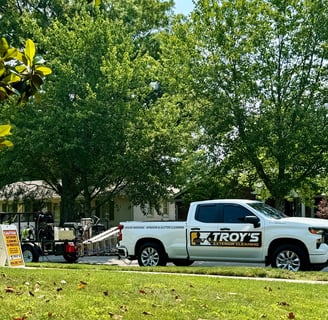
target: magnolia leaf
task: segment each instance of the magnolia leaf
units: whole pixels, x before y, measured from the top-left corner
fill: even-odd
[[[32,66],[36,51],[34,42],[30,39],[29,38],[26,42],[25,48],[24,51],[25,55],[27,58],[28,62],[28,66]]]
[[[13,48],[9,48],[3,58],[4,61],[8,61],[14,59],[16,59],[19,51],[17,49]]]
[[[7,40],[5,38],[1,38],[0,41],[0,54],[2,57],[3,53],[5,53],[9,48],[9,46]]]
[[[36,89],[37,90],[39,90],[43,82],[42,78],[41,77],[37,75],[33,75],[32,78],[31,82],[32,84]]]
[[[15,59],[18,61],[23,62],[23,57],[24,57],[26,61],[25,55],[23,54],[19,51],[17,51],[16,54]]]
[[[12,142],[8,140],[3,140],[5,141],[0,142],[0,148],[11,147],[13,146],[13,143]]]
[[[6,99],[8,95],[7,96],[7,91],[4,89],[6,88],[0,87],[0,100],[2,100]]]
[[[6,68],[5,67],[1,67],[0,70],[0,77],[6,72]]]
[[[0,137],[5,137],[3,136],[11,135],[10,129],[11,131],[11,126],[9,125],[0,125]]]
[[[12,73],[10,74],[1,80],[4,82],[8,84],[11,83],[17,82],[21,80],[21,78],[17,75]]]
[[[41,74],[41,76],[45,76],[51,74],[52,72],[51,68],[44,66],[37,66],[35,69],[36,72]]]
[[[25,72],[28,71],[27,67],[24,65],[18,65],[20,66],[16,66],[15,69],[19,74],[20,72],[20,74]]]
[[[10,86],[6,87],[7,90],[12,93],[16,94],[17,96],[21,96],[21,94],[19,90],[15,88],[11,87],[13,86]]]
[[[52,73],[51,69],[41,64],[44,61],[39,58],[37,59],[40,64],[36,65],[36,48],[34,42],[30,39],[26,40],[24,51],[22,52],[15,48],[10,48],[5,38],[1,38],[0,41],[0,101],[7,99],[10,94],[15,94],[19,96],[18,103],[20,105],[24,103],[33,95],[37,99],[36,95],[40,89],[43,82],[44,77]],[[14,61],[14,64],[8,63],[7,65],[6,61]]]

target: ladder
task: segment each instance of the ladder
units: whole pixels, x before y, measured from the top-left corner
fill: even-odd
[[[83,250],[82,255],[90,256],[93,255],[106,255],[117,254],[117,249],[116,249],[118,241],[117,240],[119,229],[118,227],[113,227],[101,233],[83,241],[82,246]]]

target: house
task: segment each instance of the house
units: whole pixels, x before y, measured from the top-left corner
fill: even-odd
[[[40,180],[33,181],[17,182],[6,186],[0,190],[0,212],[33,212],[41,210],[51,212],[54,217],[55,225],[59,225],[60,217],[60,203],[61,199],[59,195],[55,192],[44,182]],[[100,206],[95,205],[97,200],[94,200],[94,207],[97,207],[94,214],[99,219],[99,223],[103,224],[106,229],[117,225],[122,221],[132,220],[139,221],[166,220],[176,220],[176,210],[174,202],[163,200],[161,204],[161,214],[159,214],[152,208],[147,207],[143,208],[132,203],[125,194],[122,193],[115,197],[113,202]],[[76,204],[76,210],[75,215],[81,218],[89,218],[84,216],[83,204],[82,200],[77,199]]]

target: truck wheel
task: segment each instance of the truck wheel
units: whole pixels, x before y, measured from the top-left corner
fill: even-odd
[[[75,253],[64,253],[63,256],[65,260],[69,263],[75,263],[78,259],[79,258],[77,254]]]
[[[308,260],[306,255],[300,247],[296,245],[280,245],[274,252],[272,258],[272,264],[271,262],[272,267],[277,268],[289,270],[295,272],[301,270],[305,270],[308,264]]]
[[[156,243],[153,243],[149,242],[151,243],[146,243],[141,246],[138,256],[138,262],[139,266],[165,266],[167,262],[166,255],[164,251],[161,246]]]
[[[171,261],[173,262],[172,263],[177,266],[189,266],[193,264],[194,262],[193,260],[183,259],[175,259]]]
[[[22,253],[24,260],[24,262],[38,262],[39,260],[39,256],[40,256],[33,246],[28,244],[24,244],[23,246],[22,244]]]

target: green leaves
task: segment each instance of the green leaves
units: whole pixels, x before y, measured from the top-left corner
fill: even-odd
[[[10,129],[11,131],[11,126],[9,125],[0,125],[0,149],[5,148],[3,147],[8,147],[13,146],[12,142],[8,140],[5,139],[6,136],[11,135]]]
[[[10,95],[14,94],[19,96],[19,103],[24,103],[32,96],[36,95],[40,89],[43,82],[43,78],[51,73],[51,69],[41,64],[37,63],[36,54],[36,50],[34,42],[30,39],[26,40],[25,47],[22,53],[18,49],[9,47],[7,40],[3,37],[0,42],[0,100],[6,100]]]
[[[178,49],[181,55],[178,59],[186,61],[183,65],[189,68],[179,77],[186,80],[190,74],[195,78],[195,82],[189,81],[189,92],[194,92],[197,98],[202,100],[199,109],[200,115],[198,123],[202,134],[200,148],[206,145],[205,168],[210,163],[214,175],[225,167],[226,171],[248,176],[249,186],[253,191],[260,183],[265,194],[280,200],[287,196],[293,191],[300,191],[307,180],[315,177],[319,171],[327,168],[325,161],[325,150],[328,144],[327,136],[323,132],[327,130],[326,85],[328,67],[325,61],[326,53],[323,45],[327,38],[327,31],[318,25],[328,22],[327,10],[322,10],[322,2],[291,1],[287,2],[274,2],[247,0],[232,1],[199,0],[191,22],[179,25],[175,30],[182,30],[183,25],[187,33],[178,33]],[[164,50],[170,52],[176,50],[172,44]],[[175,69],[182,70],[178,64]],[[255,171],[257,179],[252,176]],[[184,52],[180,48],[187,48]]]
[[[25,56],[23,56],[25,61],[24,61],[27,66],[32,67],[34,62],[35,54],[36,52],[34,43],[32,40],[28,39],[26,42],[24,52]]]
[[[111,201],[115,195],[124,189],[135,202],[148,202],[149,197],[152,204],[167,193],[167,186],[171,187],[176,163],[176,154],[182,139],[182,126],[175,126],[179,119],[174,104],[170,104],[169,99],[162,100],[163,92],[159,83],[158,40],[155,36],[156,31],[167,23],[166,12],[173,3],[169,1],[162,2],[158,0],[138,1],[103,1],[99,8],[95,9],[90,5],[80,7],[79,14],[73,14],[75,7],[64,7],[65,15],[53,20],[43,33],[38,33],[34,40],[48,53],[46,57],[53,67],[54,76],[50,85],[44,88],[47,93],[36,109],[29,106],[9,117],[15,128],[14,140],[15,149],[5,155],[11,166],[9,170],[13,175],[38,177],[49,182],[61,196],[61,222],[75,220],[74,203],[77,196],[82,196],[86,216],[92,214],[95,196],[99,206]],[[23,52],[24,60],[16,65],[14,71],[23,77],[33,93],[42,87],[43,78],[52,71],[38,61],[33,42],[27,42]],[[18,154],[26,154],[23,168]],[[22,87],[14,86],[18,91]]]

